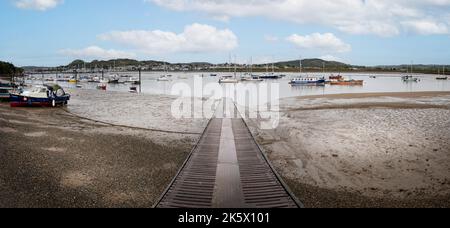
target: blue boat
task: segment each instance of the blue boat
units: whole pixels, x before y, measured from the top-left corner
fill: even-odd
[[[25,91],[20,93],[16,93],[10,94],[10,106],[13,107],[55,107],[59,105],[66,105],[70,99],[70,95],[65,93],[65,91],[59,85],[55,84],[46,84],[42,86],[37,86],[28,91]]]
[[[298,78],[292,79],[289,83],[289,84],[294,85],[308,85],[321,86],[325,86],[326,82],[325,78],[307,77],[301,77],[303,78]]]

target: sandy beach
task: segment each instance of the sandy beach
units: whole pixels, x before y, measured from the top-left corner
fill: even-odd
[[[281,118],[279,127],[273,130],[261,130],[257,128],[258,120],[247,120],[262,146],[276,168],[306,207],[450,207],[450,93],[442,92],[426,92],[421,93],[353,94],[287,98],[280,101]]]
[[[175,128],[169,115],[161,119],[156,110],[166,113],[165,107],[174,98],[157,96],[141,96],[142,101],[167,101],[152,103],[147,112],[140,110],[146,116],[143,123],[137,127],[132,124],[136,122],[132,116],[127,118],[129,106],[122,104],[128,99],[122,99],[126,94],[103,93],[88,100],[86,94],[91,95],[97,91],[70,91],[74,94],[71,103],[67,109],[19,108],[11,109],[7,103],[0,103],[0,207],[133,207],[152,207],[170,182],[189,153],[199,136],[196,132],[202,128],[201,122],[198,127],[186,120],[182,128]],[[102,96],[116,101],[113,109],[106,112],[89,108],[79,108],[83,104],[88,104],[100,109],[106,107],[99,104]],[[100,122],[105,119],[93,117],[90,110],[94,113],[100,111],[107,120],[112,119],[111,124]],[[76,116],[79,110],[85,110],[82,117]],[[149,128],[159,122],[159,130]],[[185,131],[189,134],[173,133],[170,131]]]

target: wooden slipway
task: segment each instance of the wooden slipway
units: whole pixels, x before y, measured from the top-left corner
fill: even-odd
[[[230,105],[230,102],[221,102],[215,116],[209,123],[195,148],[156,206],[158,208],[297,208],[302,206],[291,193],[273,169],[257,144],[243,119],[237,115],[233,115],[229,112],[238,113],[234,105]]]

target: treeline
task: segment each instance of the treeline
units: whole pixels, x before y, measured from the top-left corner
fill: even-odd
[[[12,64],[7,62],[4,62],[0,61],[0,75],[5,76],[19,75],[23,73],[23,69],[16,67]]]

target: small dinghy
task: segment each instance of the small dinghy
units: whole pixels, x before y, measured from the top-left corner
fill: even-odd
[[[132,93],[138,93],[137,88],[138,87],[130,87],[130,88],[129,92]]]

